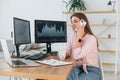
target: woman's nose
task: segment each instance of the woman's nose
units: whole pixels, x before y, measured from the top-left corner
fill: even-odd
[[[76,27],[74,25],[74,24],[71,24],[72,28]]]

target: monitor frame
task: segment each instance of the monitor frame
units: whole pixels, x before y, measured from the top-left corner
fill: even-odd
[[[54,21],[54,20],[36,20],[34,22],[35,23],[35,43],[46,43],[47,53],[51,53],[51,43],[62,43],[62,42],[67,42],[67,24],[66,21]],[[58,24],[58,23],[62,23],[63,24],[63,27],[66,27],[64,29],[65,30],[65,36],[62,38],[58,40],[57,38],[59,38],[59,37],[54,37],[53,36],[50,38],[50,41],[48,37],[43,39],[43,40],[40,41],[40,39],[37,39],[37,33],[36,31],[38,26],[37,26],[37,22],[44,22],[44,23],[50,23],[51,22],[51,25],[52,23]],[[51,39],[54,38],[55,40],[52,41]],[[45,41],[44,39],[46,39]],[[48,39],[47,39],[48,38]]]
[[[14,41],[13,39],[15,47],[16,57],[25,57],[27,55],[24,56],[20,55],[19,48],[19,46],[23,44],[27,44],[31,43],[31,36],[30,25],[30,21],[23,19],[15,17],[13,17],[13,21],[14,33]],[[22,21],[28,23],[28,26],[27,26],[29,30],[28,29],[29,41],[27,42],[17,43],[17,37],[16,32],[17,34],[16,29],[16,25],[15,21],[17,20]],[[15,56],[14,55],[14,57],[15,57]]]

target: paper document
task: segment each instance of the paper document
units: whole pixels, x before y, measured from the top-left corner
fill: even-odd
[[[51,59],[47,60],[37,61],[37,62],[45,64],[52,66],[60,66],[65,65],[72,64],[72,62],[69,62],[61,61],[53,59]]]

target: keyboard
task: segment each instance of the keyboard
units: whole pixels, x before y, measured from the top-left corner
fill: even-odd
[[[25,57],[25,59],[36,60],[41,60],[49,56],[47,55],[49,54],[38,53],[30,56]]]

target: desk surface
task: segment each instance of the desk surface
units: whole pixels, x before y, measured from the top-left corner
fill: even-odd
[[[55,67],[42,64],[39,65],[41,66],[35,67],[18,67],[20,68],[16,67],[18,68],[13,68],[6,63],[4,59],[0,59],[0,75],[7,76],[22,77],[26,78],[39,79],[55,80],[66,80],[66,79],[68,76],[74,65],[75,64],[62,66]],[[66,61],[70,61],[69,57],[67,60],[66,58]],[[75,60],[70,60],[74,63],[75,63]]]

